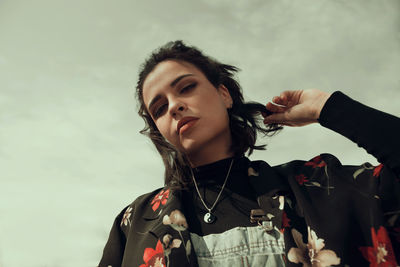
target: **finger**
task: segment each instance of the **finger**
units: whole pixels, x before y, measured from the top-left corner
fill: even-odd
[[[290,91],[285,91],[281,93],[280,96],[281,102],[280,104],[287,106],[292,95],[292,92]]]
[[[268,102],[266,106],[266,108],[274,113],[281,113],[286,111],[287,109],[287,107],[274,104],[275,103]]]
[[[285,96],[275,96],[272,98],[272,102],[276,104],[282,105],[286,105],[287,103],[287,97]]]
[[[289,124],[287,117],[286,118],[286,113],[275,113],[275,114],[268,116],[263,120],[264,124],[268,124],[275,123],[287,125],[288,122]]]
[[[290,99],[292,98],[294,91],[291,91],[287,90],[282,92],[281,93],[280,95],[276,97],[278,102],[280,102],[277,104],[286,105],[287,105]]]

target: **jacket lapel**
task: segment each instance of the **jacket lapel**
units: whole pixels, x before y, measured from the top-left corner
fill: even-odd
[[[259,224],[264,226],[267,231],[273,230],[275,225],[279,230],[282,226],[282,220],[285,197],[284,195],[289,191],[289,186],[285,180],[267,163],[263,161],[252,161],[250,164],[248,173],[249,177],[249,183],[251,184],[257,195],[257,201],[261,209],[262,210],[252,210],[251,221],[258,222]]]
[[[158,222],[149,232],[153,234],[161,242],[163,246],[165,259],[168,266],[198,266],[197,259],[190,238],[187,221],[183,213],[182,200],[182,192],[179,190],[175,190],[169,189],[170,193],[168,201],[161,211],[155,216],[150,213],[146,215],[147,219],[158,218]]]

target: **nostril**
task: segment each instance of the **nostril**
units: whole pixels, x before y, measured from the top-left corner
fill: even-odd
[[[183,111],[183,106],[181,106],[177,109],[180,111]]]

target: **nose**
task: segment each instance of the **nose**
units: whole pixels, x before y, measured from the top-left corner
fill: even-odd
[[[172,117],[176,117],[177,115],[185,110],[186,110],[186,104],[183,102],[178,100],[171,103],[170,108],[170,113]]]

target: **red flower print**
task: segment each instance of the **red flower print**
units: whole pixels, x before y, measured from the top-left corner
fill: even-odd
[[[321,156],[317,156],[312,159],[312,160],[305,163],[305,166],[312,166],[314,168],[319,167],[323,167],[327,165],[325,161],[323,161]]]
[[[373,247],[361,247],[359,248],[361,252],[365,259],[367,259],[370,263],[370,267],[388,267],[393,266],[393,267],[397,266],[395,257],[389,237],[385,228],[381,226],[376,234],[374,227],[371,228],[371,232]]]
[[[153,211],[155,211],[159,208],[160,204],[163,205],[165,205],[167,202],[169,195],[170,190],[169,189],[167,190],[161,190],[153,199],[151,203]]]
[[[373,171],[373,175],[374,177],[378,177],[383,167],[383,164],[379,164],[381,165],[376,166]]]
[[[155,251],[153,248],[146,248],[144,252],[143,259],[145,263],[140,265],[139,267],[165,267],[164,253],[162,245],[162,243],[158,240]]]
[[[290,220],[287,215],[285,211],[283,211],[282,216],[282,225],[280,231],[283,233],[285,229],[285,228],[290,227]]]
[[[307,178],[304,174],[300,174],[300,175],[295,176],[296,181],[301,185],[305,184],[304,183],[309,181]]]

